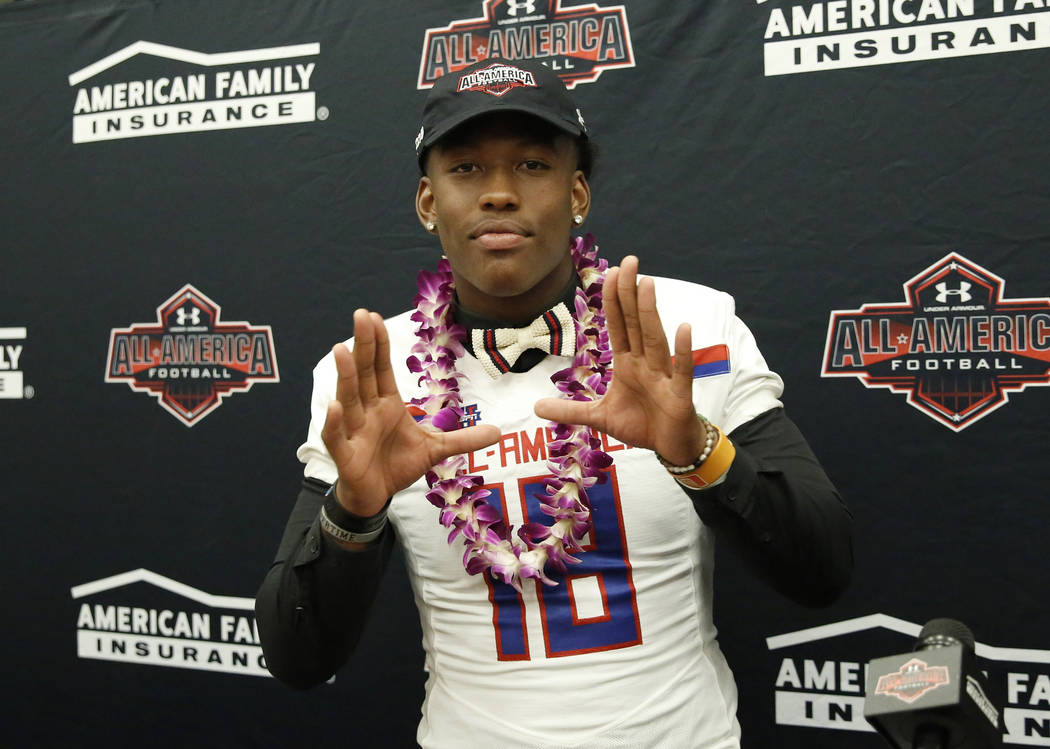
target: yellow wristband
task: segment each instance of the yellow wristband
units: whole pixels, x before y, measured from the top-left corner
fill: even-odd
[[[698,490],[704,489],[721,479],[728,471],[732,464],[735,457],[735,447],[729,438],[722,433],[718,427],[708,424],[706,428],[716,430],[718,437],[717,443],[708,457],[695,469],[687,473],[672,473],[673,477],[681,484],[689,489]]]

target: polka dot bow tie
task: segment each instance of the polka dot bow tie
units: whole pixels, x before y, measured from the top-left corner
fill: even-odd
[[[574,356],[576,342],[575,323],[565,303],[560,303],[523,328],[504,328],[474,329],[471,333],[472,347],[484,369],[493,378],[510,371],[522,353],[530,349],[538,349],[547,353],[562,356]]]

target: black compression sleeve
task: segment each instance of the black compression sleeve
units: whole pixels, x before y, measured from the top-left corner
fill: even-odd
[[[261,642],[267,666],[273,675],[290,686],[304,688],[326,681],[346,662],[360,638],[394,542],[394,531],[389,524],[378,538],[361,551],[350,551],[341,547],[321,531],[318,516],[328,484],[309,478],[304,481],[297,501],[288,520],[277,555],[257,594],[256,613]]]

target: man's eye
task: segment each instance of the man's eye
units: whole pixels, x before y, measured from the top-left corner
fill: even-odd
[[[523,162],[523,166],[528,170],[540,170],[546,168],[546,164],[544,162],[537,160],[531,159]]]
[[[476,166],[472,163],[466,162],[465,163],[457,164],[452,167],[450,171],[454,173],[468,173],[474,170]]]

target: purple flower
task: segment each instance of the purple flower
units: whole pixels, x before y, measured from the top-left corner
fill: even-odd
[[[478,505],[475,509],[475,517],[482,523],[487,525],[502,521],[502,517],[498,511],[486,502]],[[488,495],[489,493],[486,489],[485,494]]]
[[[445,407],[432,416],[431,423],[440,430],[444,432],[453,431],[460,428],[460,424],[462,416],[462,409],[451,407]]]
[[[489,567],[489,563],[483,558],[476,556],[472,556],[464,559],[465,568],[468,574],[475,575],[482,572]]]

